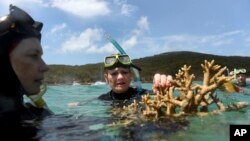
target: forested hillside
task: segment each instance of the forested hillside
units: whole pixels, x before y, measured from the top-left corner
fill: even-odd
[[[170,52],[133,60],[133,63],[141,67],[142,69],[141,73],[141,77],[143,82],[152,82],[152,77],[156,72],[170,74],[174,76],[178,71],[184,64],[191,65],[191,70],[195,75],[197,80],[198,79],[202,78],[202,70],[200,64],[204,62],[204,60],[209,60],[207,61],[215,60],[215,63],[223,66],[227,66],[231,71],[235,68],[247,68],[247,74],[249,77],[250,71],[250,57],[234,56],[219,56],[215,55],[198,53],[194,52],[180,51],[182,52]],[[46,74],[45,81],[50,84],[57,84],[64,83],[71,84],[75,80],[81,83],[91,83],[101,79],[102,78],[101,73],[102,75],[103,68],[102,70],[103,62],[95,64],[89,64],[77,66],[63,65],[49,65],[50,70]]]

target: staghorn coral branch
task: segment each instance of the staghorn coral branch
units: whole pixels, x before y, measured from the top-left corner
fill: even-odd
[[[210,83],[216,81],[216,78],[220,77],[224,74],[224,70],[225,71],[227,67],[225,67],[221,69],[210,79]]]
[[[203,61],[206,63],[202,64],[201,65],[201,66],[203,70],[203,83],[206,87],[209,83],[210,72],[209,69],[210,67],[208,66],[210,66],[208,62],[206,61],[208,60]]]
[[[191,66],[184,65],[177,73],[175,78],[172,82],[171,86],[165,88],[159,87],[152,88],[159,92],[155,95],[145,95],[141,97],[141,101],[138,103],[134,101],[128,109],[132,109],[133,112],[142,108],[138,108],[139,104],[143,107],[141,113],[143,118],[153,119],[157,119],[162,116],[173,115],[179,115],[189,113],[197,113],[200,111],[205,111],[209,112],[208,110],[210,105],[215,104],[218,109],[213,111],[224,111],[235,110],[246,107],[250,103],[238,103],[226,106],[224,104],[217,96],[215,92],[216,90],[226,83],[231,81],[233,77],[229,76],[224,76],[224,72],[226,67],[221,68],[221,66],[216,64],[214,60],[210,61],[205,60],[201,65],[203,72],[203,84],[193,84],[195,78],[194,74],[190,74]],[[177,108],[180,109],[177,114]],[[174,92],[177,91],[177,93]]]

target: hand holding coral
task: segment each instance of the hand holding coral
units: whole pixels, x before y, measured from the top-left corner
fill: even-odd
[[[171,75],[168,75],[156,73],[154,76],[153,83],[153,89],[154,93],[158,94],[162,91],[172,86],[172,83],[173,79]]]

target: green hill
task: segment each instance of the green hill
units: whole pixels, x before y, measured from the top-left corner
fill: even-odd
[[[182,66],[186,64],[191,66],[191,70],[195,75],[198,80],[202,77],[202,70],[200,65],[206,60],[210,61],[215,59],[215,63],[223,66],[227,66],[231,71],[235,68],[247,68],[247,74],[249,77],[250,71],[250,57],[234,56],[221,56],[201,53],[184,51],[179,52],[170,52],[142,58],[136,59],[133,60],[133,63],[141,67],[142,69],[141,73],[141,77],[143,82],[152,82],[153,75],[156,73],[161,73],[170,74],[174,76]],[[98,63],[96,64],[89,64],[77,66],[63,65],[49,65],[50,70],[46,73],[45,80],[46,82],[51,84],[66,83],[71,84],[75,79],[81,83],[91,83],[101,79],[101,69],[104,63]]]

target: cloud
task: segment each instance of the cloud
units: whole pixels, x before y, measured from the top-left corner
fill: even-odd
[[[137,21],[136,28],[132,30],[130,36],[127,38],[122,42],[122,46],[126,49],[131,49],[135,47],[138,43],[138,40],[140,40],[145,37],[145,32],[148,32],[150,30],[149,26],[149,22],[146,16],[143,16]]]
[[[30,5],[33,5],[34,7],[34,3],[36,5],[44,6],[42,7],[46,7],[50,6],[48,4],[43,1],[45,0],[1,0],[0,3],[2,6],[4,5],[8,6],[10,4],[16,5],[20,7],[30,7]]]
[[[112,53],[117,52],[117,51],[114,46],[110,43],[107,43],[103,45],[101,45],[101,42],[103,42],[103,37],[104,33],[102,29],[94,28],[89,28],[84,31],[78,36],[74,35],[71,36],[71,38],[63,43],[61,48],[57,51],[60,53],[66,54],[85,53],[91,54],[102,53]],[[133,44],[131,40],[131,42],[127,44]]]
[[[61,31],[67,27],[67,24],[66,23],[62,23],[62,24],[55,25],[50,31],[51,34]]]
[[[218,40],[211,43],[212,46],[220,46],[230,44],[233,42],[233,39],[221,39],[223,40]]]
[[[110,53],[110,54],[115,52],[116,51],[114,47],[111,43],[108,43],[100,47],[96,47],[95,45],[95,47],[93,46],[87,49],[88,52],[91,53]]]
[[[146,16],[144,16],[140,17],[141,18],[137,21],[137,25],[136,28],[132,31],[133,37],[134,35],[137,36],[143,36],[144,33],[149,31],[149,24],[148,20]]]
[[[92,28],[88,28],[78,36],[71,35],[73,36],[70,39],[63,43],[62,47],[59,52],[66,53],[78,53],[82,52],[89,53],[114,53],[118,51],[115,48],[111,43],[107,43],[103,45],[102,44],[104,38],[102,37],[104,34],[103,29]],[[138,43],[138,38],[141,38],[145,32],[149,30],[149,24],[147,18],[147,17],[142,16],[136,23],[136,28],[132,30],[131,29],[130,35],[121,42],[121,46],[126,50],[134,48]]]
[[[68,54],[83,53],[91,54],[102,53],[112,53],[116,52],[116,50],[112,44],[108,42],[106,44],[102,45],[102,43],[104,39],[103,35],[104,35],[103,29],[97,28],[87,28],[87,29],[78,35],[74,35],[72,34],[70,38],[62,44],[61,48],[58,51],[58,53]]]
[[[62,10],[78,16],[84,18],[90,18],[98,16],[104,16],[109,14],[110,12],[110,10],[108,6],[109,5],[108,2],[101,0],[54,0],[52,3],[52,7],[55,7]]]
[[[129,16],[133,15],[132,14],[136,9],[136,7],[132,5],[127,3],[127,0],[114,0],[114,4],[120,7],[121,8],[120,13],[122,15]]]
[[[136,47],[136,45],[138,41],[137,42],[137,37],[135,36],[131,36],[131,37],[123,42],[123,46],[127,48],[125,49],[130,49],[134,47],[135,45]]]
[[[175,35],[167,36],[160,38],[159,44],[160,43],[162,44],[158,46],[162,47],[160,48],[155,48],[155,50],[162,50],[162,52],[169,51],[188,50],[198,51],[207,50],[214,48],[223,47],[231,45],[234,43],[235,38],[232,37],[242,35],[243,32],[241,31],[236,30],[236,31],[221,33],[222,34],[210,35],[201,36],[189,35],[183,35],[185,34],[179,35]]]
[[[95,29],[89,28],[86,29],[86,30],[82,32],[79,36],[72,36],[70,39],[63,43],[61,49],[60,47],[60,52],[63,53],[76,53],[85,52],[89,50],[92,50],[97,47],[97,43],[101,40],[102,31],[103,33],[102,29],[94,28]]]
[[[137,23],[138,28],[142,31],[149,31],[149,25],[148,18],[146,16],[142,16]]]
[[[123,4],[121,8],[121,14],[127,16],[131,16],[131,15],[135,9],[134,6],[127,4]]]

